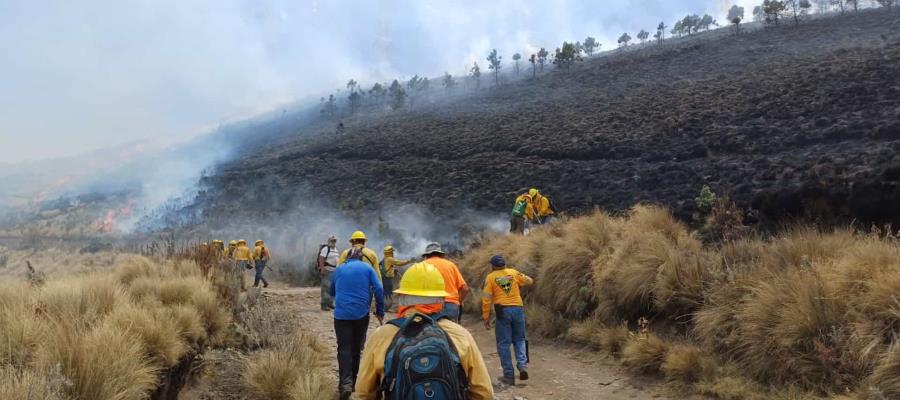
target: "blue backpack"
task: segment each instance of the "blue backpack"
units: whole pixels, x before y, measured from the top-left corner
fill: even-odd
[[[382,384],[383,400],[407,400],[420,399],[443,400],[468,400],[468,382],[458,354],[447,333],[437,325],[437,321],[447,316],[442,316],[435,320],[428,316],[417,313],[407,318],[400,318],[387,322],[399,328],[386,354],[384,370],[385,374]]]

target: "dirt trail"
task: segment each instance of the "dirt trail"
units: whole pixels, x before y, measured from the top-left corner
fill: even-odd
[[[530,380],[496,392],[496,398],[503,400],[526,399],[530,400],[551,399],[670,399],[671,393],[666,390],[659,381],[634,376],[626,372],[611,359],[589,351],[582,351],[577,347],[533,339],[530,343]],[[309,288],[285,287],[278,285],[265,291],[264,295],[277,303],[282,303],[297,310],[300,323],[306,328],[315,333],[334,350],[336,346],[331,313],[321,311],[319,305],[319,288]],[[473,333],[484,356],[494,382],[501,373],[495,344],[493,331],[487,331],[475,316],[466,315],[462,323]],[[334,376],[338,375],[336,360],[332,357]],[[370,332],[378,327],[373,317]],[[687,397],[677,396],[682,399]]]

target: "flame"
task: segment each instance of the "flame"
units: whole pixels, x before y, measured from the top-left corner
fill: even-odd
[[[97,233],[110,233],[115,231],[119,221],[131,217],[133,210],[133,203],[130,197],[125,204],[121,207],[106,211],[105,216],[97,220],[93,225]]]

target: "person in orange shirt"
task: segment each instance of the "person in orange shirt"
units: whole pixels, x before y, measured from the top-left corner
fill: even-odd
[[[516,367],[520,373],[519,380],[525,380],[529,378],[527,370],[527,358],[524,305],[519,287],[533,284],[533,279],[522,273],[512,268],[508,268],[503,257],[499,255],[491,257],[492,272],[486,276],[482,299],[482,316],[486,329],[491,330],[490,316],[492,303],[496,311],[496,320],[495,335],[499,357],[503,371],[503,377],[499,378],[502,383],[513,385],[515,381],[515,376],[511,360],[510,345],[514,347],[515,353]]]
[[[461,315],[461,305],[468,293],[469,289],[456,264],[445,258],[445,254],[442,249],[439,243],[430,243],[426,247],[423,257],[425,263],[435,266],[444,278],[446,292],[449,294],[445,299],[441,315],[445,315],[455,322],[459,322]]]

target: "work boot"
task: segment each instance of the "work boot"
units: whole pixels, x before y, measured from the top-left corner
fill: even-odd
[[[523,381],[528,380],[529,378],[529,376],[527,370],[520,370],[519,373],[519,379]]]
[[[351,387],[347,386],[341,386],[339,389],[339,396],[340,400],[349,400],[352,394],[353,390]]]
[[[499,382],[503,384],[511,386],[515,385],[515,378],[513,377],[509,377],[503,376],[499,378]]]
[[[267,288],[269,285],[267,281],[264,281],[263,284],[263,288]]]

